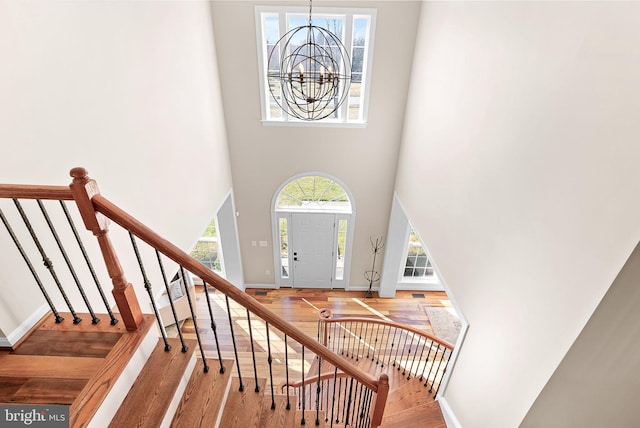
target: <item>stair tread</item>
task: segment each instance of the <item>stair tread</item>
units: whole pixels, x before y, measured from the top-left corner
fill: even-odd
[[[262,401],[261,417],[258,426],[262,428],[280,428],[293,426],[296,413],[294,409],[295,403],[291,403],[290,409],[286,410],[287,400],[286,396],[277,395],[274,396],[275,408],[272,408],[272,401],[269,395],[264,397]]]
[[[260,392],[255,392],[252,382],[245,382],[244,390],[239,392],[239,379],[234,376],[225,406],[220,425],[220,427],[228,428],[239,427],[244,428],[253,427],[257,427],[261,416],[262,400],[264,397],[264,390],[266,383],[266,378],[258,379],[258,384],[260,387]]]
[[[408,426],[421,426],[433,428],[447,428],[438,403],[434,401],[431,403],[426,403],[384,416],[381,424],[381,428],[405,428]]]
[[[109,426],[116,428],[127,426],[146,427],[159,427],[164,418],[165,413],[191,359],[195,348],[195,342],[190,342],[188,352],[181,352],[181,345],[179,339],[168,339],[172,348],[169,352],[164,352],[164,343],[160,340],[135,381],[112,420]]]
[[[389,414],[405,410],[409,408],[425,404],[437,403],[436,402],[429,392],[429,388],[424,386],[424,380],[420,380],[419,378],[412,378],[402,386],[390,392],[385,408],[385,414]]]
[[[231,374],[234,364],[234,360],[223,360],[224,373],[219,373],[219,360],[207,359],[209,371],[204,374],[200,362],[194,369],[172,421],[171,427],[211,427],[215,426],[231,385]]]
[[[0,377],[14,377],[12,376],[50,378],[53,372],[57,378],[74,379],[89,379],[103,362],[103,358],[79,358],[63,356],[23,355],[16,355],[4,353],[0,355]]]
[[[85,385],[78,396],[70,406],[70,426],[85,426],[90,421],[101,404],[150,330],[154,325],[155,319],[154,315],[143,315],[143,322],[136,332],[127,332],[124,323],[120,322],[114,326],[104,321],[96,325],[83,322],[74,326],[71,321],[66,322],[71,318],[66,318],[64,322],[56,325],[51,314],[38,328],[43,329],[57,330],[74,329],[84,324],[83,328],[91,326],[99,331],[111,330],[122,333],[121,337],[103,360],[97,370]]]

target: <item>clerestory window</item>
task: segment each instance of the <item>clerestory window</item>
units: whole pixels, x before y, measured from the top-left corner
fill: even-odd
[[[352,81],[347,99],[333,115],[322,120],[309,122],[293,118],[282,110],[272,95],[272,91],[278,96],[279,88],[270,88],[267,79],[267,72],[276,71],[279,64],[280,52],[276,52],[271,58],[271,63],[267,64],[271,53],[278,40],[291,29],[306,24],[308,20],[308,8],[300,7],[263,7],[257,6],[256,12],[259,64],[262,116],[263,123],[268,124],[343,125],[348,124],[361,126],[366,123],[370,76],[370,68],[373,51],[373,38],[376,14],[376,9],[313,8],[312,24],[324,28],[338,36],[351,55]]]

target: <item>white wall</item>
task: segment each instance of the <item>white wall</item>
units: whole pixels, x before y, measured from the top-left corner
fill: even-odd
[[[636,426],[640,418],[640,408],[637,402],[638,387],[636,379],[640,362],[640,343],[637,338],[640,327],[640,313],[637,308],[640,303],[640,244],[636,248],[589,321],[539,396],[522,423],[521,428],[552,427],[572,428],[576,427],[591,428]]]
[[[239,212],[238,225],[245,280],[249,284],[274,285],[274,263],[270,209],[273,195],[281,184],[296,175],[307,172],[322,172],[341,180],[355,196],[356,213],[351,284],[366,286],[364,272],[371,268],[370,236],[385,236],[391,207],[406,95],[415,37],[421,3],[413,1],[364,1],[314,2],[314,7],[348,7],[377,8],[377,21],[368,122],[367,128],[336,128],[263,126],[261,122],[258,78],[255,6],[281,4],[307,6],[309,2],[222,1],[213,1],[212,8],[216,36],[233,174],[235,204]],[[251,246],[251,241],[269,241],[268,247]]]
[[[463,427],[517,427],[590,316],[640,239],[640,168],[640,125],[636,117],[640,107],[640,4],[624,2],[424,2],[422,12],[399,165],[396,191],[470,325],[469,330],[444,398]]]
[[[0,161],[0,183],[65,184],[70,182],[69,169],[83,165],[97,181],[104,195],[171,241],[187,250],[202,232],[231,189],[231,179],[209,3],[205,2],[166,1],[162,2],[42,1],[25,2],[7,0],[0,2],[0,139],[2,146]],[[9,335],[28,314],[43,303],[28,275],[22,280],[0,268],[0,327]],[[0,246],[5,262],[22,264],[13,248],[5,232],[0,229]],[[138,286],[140,274],[134,264],[122,260],[127,278]]]

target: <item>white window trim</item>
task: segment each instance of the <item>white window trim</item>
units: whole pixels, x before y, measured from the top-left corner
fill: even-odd
[[[262,14],[299,14],[308,15],[309,8],[305,7],[267,6],[255,6],[255,17],[258,64],[258,77],[260,93],[261,119],[263,126],[323,127],[342,128],[363,128],[367,126],[370,89],[370,70],[373,58],[377,12],[376,8],[347,8],[313,7],[313,15],[331,14],[342,15],[346,17],[361,16],[369,16],[369,39],[364,54],[365,60],[362,73],[363,79],[361,84],[364,89],[361,111],[361,120],[350,122],[343,112],[344,119],[337,120],[333,119],[327,119],[307,121],[296,119],[285,113],[281,119],[267,119],[266,112],[268,107],[266,103],[271,96],[266,87],[264,66],[267,62],[265,46],[266,42],[262,24]],[[344,28],[352,30],[352,18]],[[348,98],[340,108],[348,108]],[[350,37],[347,47],[351,51],[352,43]]]

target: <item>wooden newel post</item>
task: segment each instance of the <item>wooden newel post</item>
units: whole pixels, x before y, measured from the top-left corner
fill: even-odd
[[[389,381],[388,376],[385,372],[379,376],[378,381],[378,389],[373,406],[373,412],[371,418],[371,427],[376,428],[380,426],[383,417],[387,399],[389,391]]]
[[[82,218],[86,228],[96,236],[105,262],[108,273],[112,281],[113,287],[112,292],[122,319],[128,331],[136,331],[144,319],[133,287],[126,279],[118,258],[109,238],[108,231],[109,220],[103,215],[95,211],[91,198],[100,193],[96,182],[88,177],[87,170],[79,167],[71,169],[70,174],[73,179],[69,186]]]
[[[322,324],[323,328],[323,345],[327,347],[328,341],[328,331],[327,327],[328,325],[326,321],[332,318],[332,313],[330,309],[325,308],[319,310],[318,315],[319,319]]]

